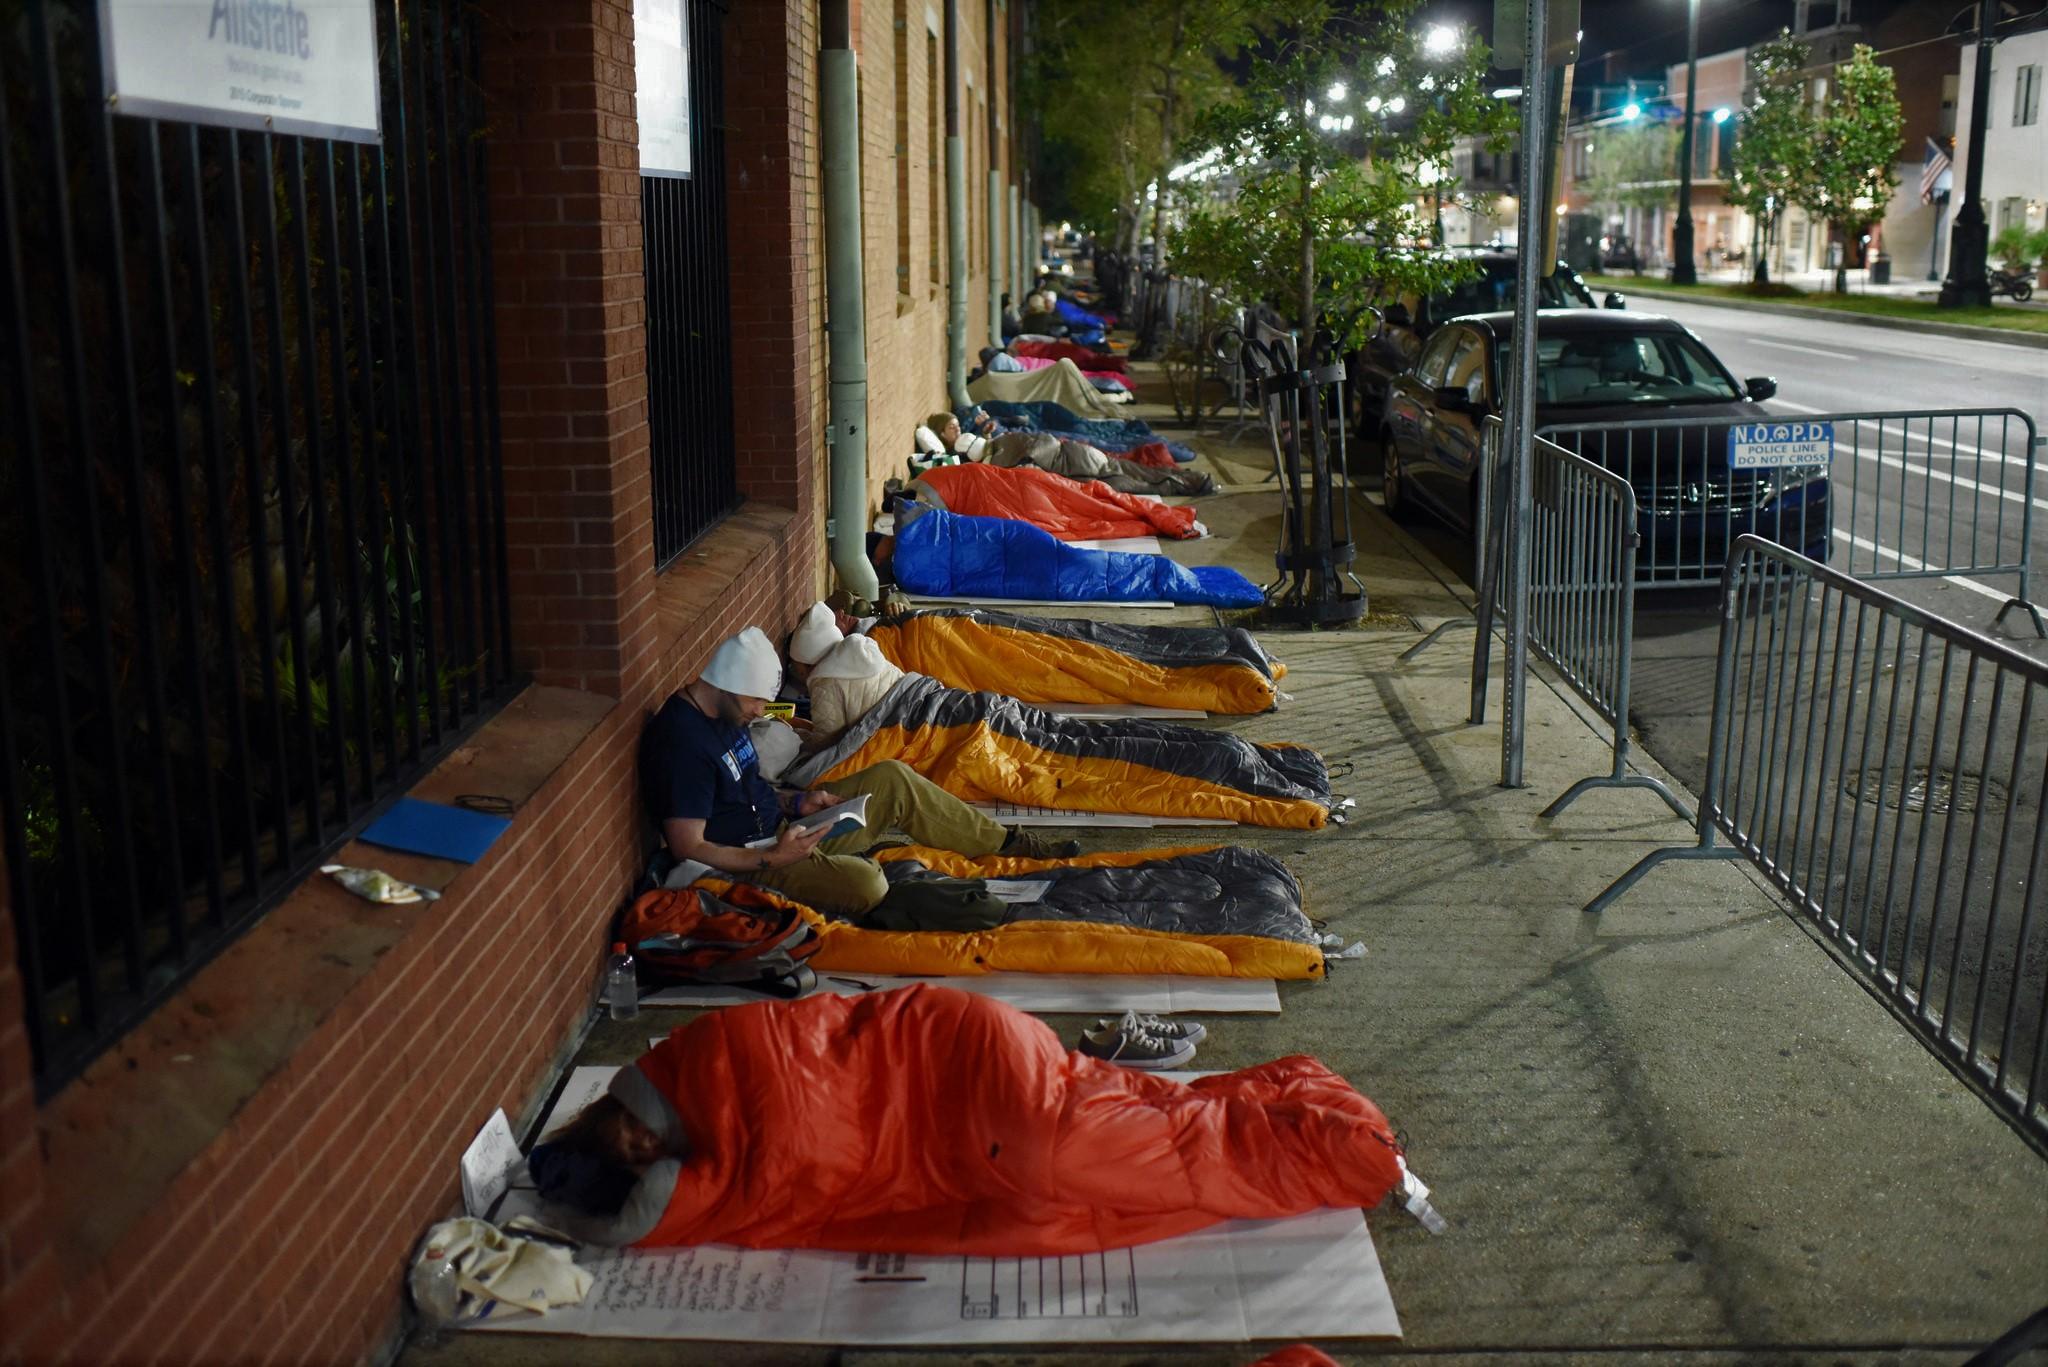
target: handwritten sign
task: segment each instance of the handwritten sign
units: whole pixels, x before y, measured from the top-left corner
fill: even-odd
[[[1766,469],[1798,465],[1827,465],[1832,459],[1833,422],[1766,422],[1731,426],[1728,435],[1729,465],[1734,470]]]
[[[99,13],[108,106],[124,114],[373,143],[380,140],[376,13],[373,0],[100,0]]]
[[[509,1186],[512,1173],[522,1156],[504,1111],[498,1109],[473,1140],[461,1158],[461,1180],[466,1213],[477,1218],[488,1218],[492,1207]]]

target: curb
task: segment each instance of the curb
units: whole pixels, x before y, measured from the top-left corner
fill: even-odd
[[[2048,350],[2048,334],[1928,320],[1924,321],[1805,306],[1770,300],[1740,300],[1717,296],[1693,295],[1659,290],[1652,287],[1627,290],[1632,297],[1661,299],[1717,307],[1837,321],[1892,330],[1942,335]]]

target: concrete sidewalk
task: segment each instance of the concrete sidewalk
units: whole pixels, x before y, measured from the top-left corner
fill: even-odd
[[[1434,1239],[1404,1214],[1369,1217],[1407,1334],[1400,1346],[1323,1345],[1341,1358],[1443,1362],[1957,1362],[2048,1301],[2048,1167],[1811,941],[1743,864],[1683,864],[1660,871],[1600,920],[1578,908],[1650,848],[1689,842],[1690,831],[1647,792],[1594,792],[1552,824],[1537,812],[1572,780],[1607,768],[1605,743],[1561,694],[1539,681],[1530,697],[1527,789],[1499,788],[1499,728],[1465,725],[1471,634],[1455,633],[1409,666],[1396,659],[1426,626],[1464,611],[1452,577],[1362,499],[1356,509],[1360,563],[1377,616],[1367,628],[1266,638],[1290,670],[1280,711],[1227,724],[1253,739],[1304,741],[1350,772],[1334,786],[1359,801],[1351,824],[1315,833],[1239,830],[1231,838],[1284,856],[1304,880],[1312,913],[1371,952],[1320,983],[1281,984],[1282,1016],[1212,1020],[1199,1066],[1225,1069],[1296,1051],[1319,1054],[1386,1109],[1452,1228]],[[966,1354],[467,1336],[404,1353],[412,1364],[974,1362],[993,1363],[1248,1363],[1260,1353],[1243,1345]],[[1222,444],[1169,429],[1229,483],[1202,508],[1215,539],[1173,546],[1174,558],[1269,575],[1280,510],[1262,443]],[[579,1062],[625,1063],[668,1017],[598,1025]],[[1090,847],[1139,847],[1141,831],[1093,834]],[[1207,620],[1206,609],[1132,614],[1147,622]],[[1137,366],[1145,393],[1165,394],[1163,377]],[[1082,1022],[1049,1018],[1069,1038]]]

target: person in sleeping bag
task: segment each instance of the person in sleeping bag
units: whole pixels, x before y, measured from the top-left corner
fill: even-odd
[[[814,749],[785,772],[784,781],[800,786],[837,785],[879,764],[897,762],[963,801],[1068,811],[1207,818],[1288,829],[1321,829],[1338,806],[1322,755],[1303,745],[1256,744],[1230,732],[1149,719],[1079,719],[1036,708],[997,693],[962,691],[889,664],[873,639],[856,635],[831,648],[810,671]]]
[[[998,693],[1033,704],[1141,704],[1233,714],[1273,711],[1286,670],[1246,628],[1106,623],[1083,617],[1054,617],[975,608],[935,608],[884,617],[865,626],[819,602],[808,610],[789,644],[790,674],[807,680],[809,669],[846,635],[867,634],[890,664],[960,690]]]
[[[1169,496],[1205,494],[1214,491],[1214,479],[1206,473],[1179,470],[1176,465],[1149,465],[1109,454],[1090,444],[1051,433],[1016,430],[986,438],[976,433],[963,433],[958,418],[950,413],[935,413],[926,418],[927,427],[946,448],[971,460],[998,467],[1034,467],[1074,481],[1099,480],[1121,493]]]
[[[1155,1242],[1235,1219],[1276,1219],[1327,1208],[1374,1207],[1404,1182],[1403,1152],[1383,1113],[1342,1078],[1305,1055],[1182,1083],[1067,1051],[1049,1026],[993,998],[922,984],[851,998],[832,995],[728,1007],[682,1026],[612,1078],[607,1095],[533,1150],[529,1163],[554,1225],[589,1243],[648,1248],[709,1244],[978,1256],[1065,1255]]]
[[[821,912],[858,917],[872,910],[888,893],[888,881],[877,863],[863,855],[884,831],[898,828],[923,843],[965,855],[1007,854],[1054,858],[1079,853],[1078,841],[1051,841],[1033,831],[1005,828],[899,763],[853,766],[810,792],[774,787],[763,776],[748,725],[760,718],[781,685],[782,665],[770,640],[757,628],[751,627],[720,645],[701,675],[669,698],[643,731],[639,751],[641,787],[647,811],[671,856],[786,892],[792,898]],[[827,840],[828,822],[807,830],[792,823],[862,794],[869,798],[866,828]]]

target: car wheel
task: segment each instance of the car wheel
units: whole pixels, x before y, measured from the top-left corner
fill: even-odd
[[[1415,504],[1405,491],[1405,485],[1391,431],[1383,429],[1379,436],[1383,460],[1383,499],[1385,510],[1395,521],[1405,523],[1413,521],[1415,517]]]

